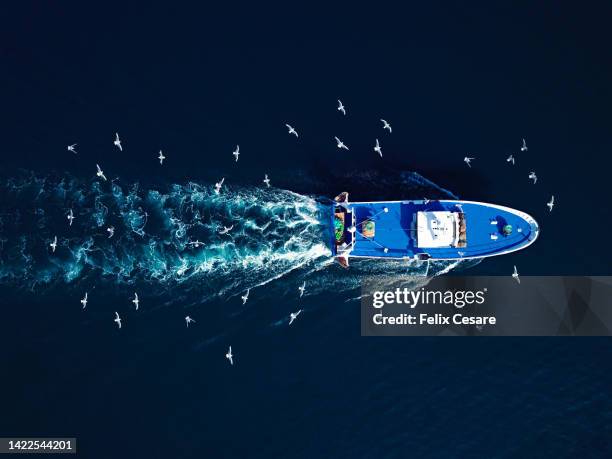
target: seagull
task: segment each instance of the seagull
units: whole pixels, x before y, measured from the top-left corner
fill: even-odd
[[[344,149],[349,150],[349,149],[338,137],[334,137],[337,143],[337,147],[340,149]]]
[[[298,133],[297,132],[291,125],[287,124],[286,125],[287,129],[288,127],[288,132],[290,135],[292,134],[296,136],[296,138],[298,137]]]
[[[197,248],[203,245],[203,243],[198,240],[191,242],[189,242],[189,245],[191,245]]]
[[[228,351],[225,355],[225,357],[229,360],[231,365],[233,365],[233,358],[232,349],[230,345]]]
[[[235,162],[238,162],[240,153],[239,150],[239,145],[237,145],[235,150],[234,150],[232,154],[233,154],[235,158]]]
[[[241,296],[242,302],[243,300],[243,305],[246,304],[247,301],[250,293],[250,289],[247,289],[246,293],[245,294]]]
[[[294,313],[291,313],[290,315],[290,319],[289,324],[290,326],[293,322],[299,315],[302,311],[301,309]]]
[[[118,328],[121,329],[122,325],[121,323],[121,319],[118,313],[119,312],[115,312],[115,316],[114,323],[115,321],[118,325]]]
[[[514,270],[512,276],[517,282],[519,284],[520,284],[520,280],[518,271],[516,266],[514,266]]]
[[[122,151],[122,147],[120,139],[118,133],[116,133],[116,137],[113,143],[121,151]]]
[[[88,299],[88,293],[86,292],[84,297],[80,301],[80,302],[83,306],[82,305],[82,309],[85,309],[87,305]]]
[[[67,216],[67,220],[69,221],[69,226],[72,226],[73,220],[75,219],[72,208],[71,210],[70,208],[69,213]]]
[[[54,238],[53,242],[49,244],[51,248],[53,253],[54,253],[57,247],[57,236],[54,236]]]
[[[264,177],[263,183],[265,183],[267,187],[270,187],[270,179],[269,179],[267,174],[265,174],[265,179]]]
[[[190,323],[195,323],[197,322],[188,315],[186,317],[185,315],[185,320],[187,328],[188,328]]]
[[[114,232],[115,230],[113,226],[111,226],[107,228],[107,232],[109,233],[108,237],[109,239],[113,237],[114,236]]]
[[[537,181],[537,177],[535,173],[535,172],[531,171],[528,177],[529,179],[533,180],[533,182],[535,185]]]
[[[550,201],[546,204],[548,207],[550,212],[552,212],[554,205],[554,200],[555,202],[554,195],[552,195]]]
[[[338,99],[338,105],[337,110],[343,113],[343,115],[346,115],[346,111],[344,106],[341,101],[341,100]]]
[[[67,145],[67,150],[74,153],[75,154],[77,154],[77,152],[75,148],[77,145],[76,143],[68,146]]]
[[[222,178],[221,181],[216,183],[215,186],[215,193],[218,194],[219,194],[222,186],[224,182],[224,178]]]
[[[471,161],[475,159],[475,158],[466,157],[465,156],[464,161],[468,166],[469,167],[471,168]]]
[[[137,311],[139,308],[139,298],[137,293],[134,294],[134,299],[132,299],[132,303],[136,306],[135,307]]]
[[[522,141],[521,152],[527,151],[528,149],[528,147],[527,147],[525,139],[523,137]]]
[[[388,129],[389,133],[392,133],[392,129],[390,124],[385,120],[384,119],[380,119],[380,120],[383,124],[383,129]]]
[[[97,170],[97,171],[96,175],[101,178],[105,181],[107,180],[106,175],[105,177],[104,173],[98,164],[96,164]]]
[[[233,230],[233,225],[232,225],[228,227],[224,226],[223,229],[219,230],[219,234],[224,235],[222,234],[227,234],[232,228]]]
[[[163,154],[161,149],[159,152],[158,160],[159,158],[160,164],[161,165],[163,165],[164,158],[165,160],[166,158]]]
[[[300,293],[300,298],[302,297],[305,292],[305,290],[306,282],[304,282],[298,289]]]
[[[378,153],[381,157],[383,156],[382,153],[381,147],[380,147],[378,139],[376,139],[376,146],[374,147],[374,151]]]
[[[515,159],[513,155],[511,155],[505,160],[508,162],[512,163],[512,165],[515,165]]]

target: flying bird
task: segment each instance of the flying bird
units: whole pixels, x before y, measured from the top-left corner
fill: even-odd
[[[166,158],[163,154],[161,149],[159,152],[158,160],[159,158],[160,164],[161,165],[163,165],[164,158],[165,160]]]
[[[107,228],[107,232],[109,233],[108,237],[109,239],[113,237],[114,236],[114,232],[115,230],[113,226],[111,226]]]
[[[533,180],[533,184],[536,184],[537,180],[537,176],[536,176],[535,172],[531,171],[528,177],[528,178],[532,180]]]
[[[552,195],[550,201],[546,204],[548,207],[550,212],[552,212],[554,205],[555,200],[554,195]]]
[[[70,208],[67,217],[68,222],[69,220],[69,226],[72,226],[73,220],[75,219],[72,208],[71,210]]]
[[[55,253],[57,246],[57,236],[54,236],[54,238],[53,242],[49,244],[51,248],[53,253]]]
[[[512,164],[513,165],[515,165],[515,159],[513,155],[511,155],[505,160],[508,162]]]
[[[82,305],[82,309],[85,309],[87,305],[88,299],[88,293],[86,292],[84,297],[80,300],[80,302]]]
[[[216,183],[215,186],[215,193],[218,194],[219,194],[222,186],[224,182],[224,178],[222,178],[221,181]]]
[[[304,295],[305,291],[306,283],[305,281],[298,289],[300,293],[300,298]]]
[[[290,318],[289,325],[291,325],[299,315],[302,311],[301,309],[296,312],[290,314]]]
[[[464,157],[464,161],[468,166],[469,167],[471,168],[471,161],[475,159],[476,158]]]
[[[376,144],[374,148],[375,153],[376,151],[382,158],[382,152],[378,139],[376,139]]]
[[[298,133],[297,132],[291,125],[287,124],[286,123],[286,127],[288,128],[288,134],[292,134],[296,136],[296,138],[298,137]]]
[[[247,301],[249,297],[250,291],[250,289],[247,289],[246,293],[243,295],[241,297],[243,304],[243,305],[246,304]]]
[[[342,149],[346,149],[348,152],[349,148],[337,137],[334,137],[336,141],[337,145],[337,148]]]
[[[219,234],[224,235],[222,234],[227,234],[232,228],[233,230],[233,225],[232,225],[228,227],[224,226],[220,231],[219,229]]]
[[[343,113],[343,115],[346,115],[346,111],[344,106],[341,101],[341,100],[338,99],[338,105],[337,110]]]
[[[115,312],[115,317],[114,322],[117,323],[119,329],[123,328],[122,327],[121,319],[118,313],[119,312]]]
[[[517,282],[519,285],[520,283],[520,279],[518,271],[516,266],[514,266],[514,270],[512,276]]]
[[[67,150],[74,153],[75,154],[77,154],[77,152],[75,148],[77,145],[76,143],[68,146],[67,145]]]
[[[98,164],[96,164],[97,170],[97,171],[96,175],[101,178],[105,181],[107,181],[107,179],[102,170]]]
[[[132,299],[132,303],[135,305],[135,309],[138,310],[139,308],[139,298],[137,293],[134,294],[134,299]]]
[[[186,317],[185,315],[185,320],[187,328],[188,328],[190,323],[195,323],[197,322],[188,315]]]
[[[265,183],[267,187],[270,187],[270,179],[269,179],[267,174],[265,174],[265,179],[264,177],[263,183]]]
[[[521,152],[527,151],[528,149],[525,139],[523,137],[522,141]]]
[[[122,151],[122,147],[120,138],[119,137],[118,133],[116,133],[116,136],[114,142],[113,142],[116,147],[121,151]]]
[[[239,145],[237,145],[235,151],[234,149],[233,153],[232,153],[235,158],[235,162],[238,162],[240,153],[239,150]]]
[[[232,349],[230,345],[228,351],[225,355],[225,356],[229,361],[232,366],[233,364],[233,358]]]
[[[388,133],[392,133],[392,129],[390,124],[385,120],[384,119],[380,119],[380,120],[383,124],[383,129],[386,129],[390,132]]]
[[[190,242],[188,244],[193,246],[194,247],[199,248],[199,247],[204,245],[203,243],[198,240]]]

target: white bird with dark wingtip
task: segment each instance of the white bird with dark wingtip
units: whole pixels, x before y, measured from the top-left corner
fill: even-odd
[[[521,152],[527,151],[528,149],[525,139],[523,137],[522,141]]]
[[[250,292],[250,288],[249,290],[248,288],[245,294],[241,296],[243,306],[245,304],[248,300]]]
[[[305,291],[306,283],[305,281],[298,289],[300,293],[300,298],[304,295]]]
[[[537,175],[533,171],[529,174],[528,178],[532,180],[533,180],[533,184],[536,184],[537,180]]]
[[[232,225],[228,227],[227,226],[223,226],[223,227],[220,231],[219,229],[219,234],[223,235],[228,233],[229,231],[233,229],[233,225]]]
[[[70,208],[67,217],[68,222],[69,220],[69,226],[72,226],[73,220],[75,219],[72,208],[71,210]]]
[[[53,242],[48,245],[52,248],[52,253],[55,253],[57,246],[57,236],[54,236]]]
[[[270,180],[267,174],[265,174],[265,179],[264,177],[263,183],[265,183],[267,187],[270,187]]]
[[[163,154],[162,149],[161,151],[160,149],[158,158],[161,166],[162,164],[163,166],[163,162],[166,158]]]
[[[108,234],[108,239],[112,238],[114,235],[115,230],[113,226],[111,226],[106,229],[109,235]]]
[[[122,147],[120,138],[119,137],[118,133],[116,133],[116,136],[114,142],[113,142],[116,147],[121,151],[122,151]]]
[[[96,175],[101,178],[105,181],[107,181],[107,179],[104,173],[98,164],[96,164],[96,166],[97,170]]]
[[[88,299],[88,293],[86,292],[84,297],[80,300],[80,302],[82,305],[82,309],[85,309],[87,305]]]
[[[188,315],[186,317],[185,315],[185,320],[187,328],[188,328],[190,323],[195,323],[197,322]]]
[[[380,146],[379,141],[380,140],[376,139],[376,144],[374,148],[374,151],[378,153],[380,156],[380,157],[384,156],[382,154],[382,150]]]
[[[520,283],[520,279],[518,271],[516,266],[514,266],[514,270],[512,276],[512,278],[516,280],[519,285]]]
[[[114,322],[118,324],[118,328],[121,329],[122,327],[121,319],[118,313],[119,312],[115,312],[115,317]]]
[[[68,146],[67,145],[67,150],[74,153],[75,154],[77,154],[77,152],[75,148],[77,145],[76,143]]]
[[[344,149],[348,151],[349,149],[338,137],[334,137],[336,141],[337,145],[337,148],[342,149]]]
[[[232,348],[230,344],[228,351],[225,355],[226,359],[228,359],[231,365],[233,365],[233,357],[234,357],[232,353]]]
[[[338,99],[338,105],[337,110],[343,113],[343,115],[346,115],[346,111],[344,106],[341,101],[341,100]]]
[[[385,120],[384,119],[380,119],[380,120],[383,124],[383,129],[386,129],[390,132],[388,133],[392,133],[392,129],[390,124]]]
[[[286,125],[288,130],[289,128],[289,135],[293,134],[294,136],[298,137],[298,134],[296,130],[289,124],[285,124],[285,127]]]
[[[468,157],[464,157],[464,161],[468,166],[469,167],[471,168],[471,161],[475,159],[475,158]]]
[[[291,325],[299,315],[302,311],[301,309],[296,312],[290,314],[290,318],[289,325]]]
[[[138,310],[139,308],[139,298],[137,293],[134,294],[134,299],[133,297],[132,302],[135,306],[135,310]]]
[[[220,193],[222,187],[224,182],[224,178],[222,178],[221,181],[216,183],[215,186],[215,193],[218,194]]]
[[[553,195],[548,203],[546,204],[549,209],[550,212],[552,212],[554,206],[555,200],[554,195]]]
[[[232,153],[235,158],[235,162],[238,162],[240,154],[239,149],[239,145],[237,145],[236,148]]]
[[[515,159],[513,155],[511,155],[505,160],[508,162],[512,164],[513,165],[515,165]]]

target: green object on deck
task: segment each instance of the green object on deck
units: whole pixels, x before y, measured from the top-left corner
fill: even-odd
[[[508,224],[503,227],[503,231],[504,235],[508,236],[509,235],[512,233],[513,229],[512,225],[511,225]]]

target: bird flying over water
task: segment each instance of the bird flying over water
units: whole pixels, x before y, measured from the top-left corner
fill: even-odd
[[[265,183],[267,187],[270,187],[270,180],[267,174],[265,174],[265,179],[264,177],[263,183]]]
[[[233,364],[233,357],[231,345],[230,345],[228,350],[225,356],[229,361],[232,366]]]
[[[337,148],[342,149],[346,149],[348,152],[349,148],[337,137],[334,137],[336,141],[337,145]]]
[[[247,301],[249,297],[250,291],[250,289],[247,289],[246,293],[243,295],[241,297],[243,304],[243,305],[246,304]]]
[[[512,164],[513,165],[515,165],[515,159],[513,155],[511,155],[505,160],[508,162]]]
[[[288,132],[290,135],[292,134],[296,136],[296,138],[298,137],[298,133],[297,132],[291,125],[287,124],[286,125],[287,129],[288,127]]]
[[[222,178],[221,181],[216,183],[215,186],[215,193],[218,194],[219,194],[222,186],[224,182],[224,178]]]
[[[232,228],[233,230],[233,225],[232,225],[228,227],[224,226],[220,231],[219,229],[219,234],[224,235],[222,234],[227,234]]]
[[[380,119],[380,120],[383,124],[383,129],[386,129],[390,132],[388,133],[392,133],[392,129],[390,124],[385,120],[384,119]]]
[[[300,293],[300,298],[304,295],[305,291],[306,283],[305,281],[298,289]]]
[[[116,136],[114,142],[113,142],[116,147],[121,151],[122,151],[122,147],[120,139],[118,133],[116,133]]]
[[[185,320],[187,328],[188,328],[190,323],[195,323],[197,322],[188,315],[186,317],[185,315]]]
[[[119,312],[115,312],[115,317],[114,322],[117,323],[119,329],[123,328],[122,327],[121,319],[118,313]]]
[[[77,145],[76,143],[68,146],[67,145],[67,150],[74,153],[75,154],[77,154],[77,152],[75,148]]]
[[[188,243],[190,245],[197,248],[205,244],[203,244],[203,243],[198,240],[194,241],[192,241]]]
[[[527,151],[528,149],[525,139],[523,137],[522,141],[521,152]]]
[[[471,168],[471,161],[475,159],[475,158],[468,157],[464,157],[464,161],[468,166],[469,167]]]
[[[290,326],[293,322],[299,315],[302,311],[301,309],[296,312],[290,314],[290,319],[289,324]]]
[[[71,210],[70,208],[67,217],[68,222],[69,220],[69,226],[72,226],[73,220],[75,219],[72,208]]]
[[[520,283],[520,279],[518,271],[516,266],[514,266],[514,270],[512,275],[513,279],[515,279],[519,285]]]
[[[84,297],[80,300],[80,302],[82,305],[82,309],[85,309],[87,305],[88,299],[88,293],[86,292]]]
[[[53,253],[55,253],[57,246],[57,236],[54,236],[53,242],[49,244],[51,248]]]
[[[165,160],[166,158],[163,154],[161,149],[159,152],[158,160],[159,158],[160,164],[161,165],[163,165],[164,158]]]
[[[528,177],[528,178],[532,180],[533,180],[533,184],[536,184],[537,180],[537,176],[536,176],[535,172],[531,171]]]
[[[96,164],[96,166],[97,170],[96,175],[101,178],[105,181],[107,181],[107,179],[102,170],[98,164]]]
[[[378,139],[376,139],[376,144],[374,148],[375,153],[376,151],[382,158],[382,152]]]
[[[552,195],[550,201],[546,204],[548,207],[550,212],[552,212],[554,206],[555,200],[554,195]]]
[[[114,232],[115,230],[113,226],[111,226],[107,228],[107,232],[109,233],[108,237],[109,239],[113,237],[114,236]]]
[[[238,162],[240,153],[239,150],[239,145],[237,145],[235,151],[234,149],[233,153],[232,153],[235,158],[235,162]]]
[[[139,298],[137,293],[135,293],[134,296],[133,300],[132,298],[132,302],[135,306],[135,309],[138,310],[139,308]]]
[[[343,115],[346,115],[346,111],[344,106],[341,101],[341,100],[338,99],[338,105],[337,110],[343,113]]]

